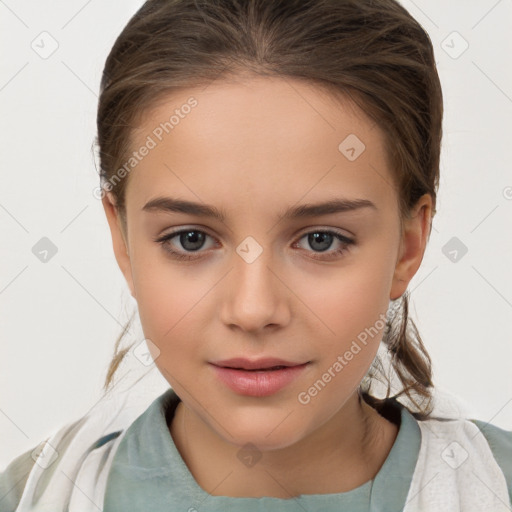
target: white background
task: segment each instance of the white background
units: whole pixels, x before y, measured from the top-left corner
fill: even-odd
[[[82,415],[97,403],[116,337],[135,305],[114,258],[108,226],[100,201],[91,193],[99,183],[92,150],[99,84],[104,61],[115,39],[142,1],[75,0],[71,1],[7,0],[0,2],[0,103],[1,107],[0,266],[0,469],[21,452],[33,447],[60,426]],[[433,360],[436,387],[456,397],[472,416],[512,431],[512,174],[510,161],[512,105],[512,0],[481,0],[477,1],[403,0],[403,4],[429,33],[434,45],[445,101],[444,134],[438,212],[422,266],[409,287],[412,293],[411,312]],[[59,44],[57,51],[44,60],[30,46],[46,30]],[[32,253],[32,248],[42,237],[49,237],[59,251],[45,264]],[[455,236],[468,248],[468,252],[454,264],[441,249]],[[152,373],[158,393],[168,386],[156,369]],[[455,59],[464,42],[451,32],[456,31],[470,44],[467,50]],[[130,339],[144,339],[138,323]]]

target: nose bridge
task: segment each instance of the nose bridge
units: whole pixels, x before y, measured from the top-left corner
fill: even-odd
[[[270,247],[261,245],[254,237],[248,236],[237,246],[233,258],[233,269],[230,273],[226,284],[228,288],[223,306],[223,319],[226,324],[236,324],[244,330],[252,330],[261,328],[270,323],[275,324],[280,323],[285,319],[281,316],[284,309],[283,303],[285,288],[276,276],[273,267],[274,258]]]
[[[237,246],[233,264],[235,265],[232,281],[232,284],[235,288],[236,293],[241,293],[243,298],[246,299],[251,296],[258,296],[260,300],[274,300],[276,291],[275,282],[276,278],[271,270],[274,258],[273,259],[272,248],[268,245],[264,246],[257,241],[254,237],[248,236]]]

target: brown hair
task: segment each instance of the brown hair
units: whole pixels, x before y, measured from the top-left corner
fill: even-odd
[[[305,80],[351,100],[379,126],[386,139],[389,161],[398,195],[401,222],[424,193],[432,195],[434,216],[439,178],[439,165],[442,130],[443,100],[431,40],[419,23],[395,0],[148,0],[130,20],[115,42],[106,62],[102,78],[97,120],[100,173],[103,189],[112,193],[124,226],[126,226],[125,193],[128,178],[115,182],[117,170],[129,159],[133,132],[144,113],[161,99],[176,90],[210,83],[214,80],[247,73]],[[382,340],[386,346],[391,365],[403,388],[394,397],[405,395],[410,402],[409,409],[418,419],[426,419],[431,412],[432,370],[431,361],[412,319],[408,318],[408,291],[393,302]],[[391,382],[382,370],[381,359],[377,356],[359,389],[360,395],[378,409],[385,402],[370,395],[372,380],[383,378],[388,383],[386,398],[390,398]],[[114,373],[130,347],[119,350],[120,341],[127,330],[127,325],[116,342],[114,357],[106,374],[105,389],[111,384]]]

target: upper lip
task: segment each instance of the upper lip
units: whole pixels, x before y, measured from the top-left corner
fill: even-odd
[[[266,369],[278,366],[283,366],[290,367],[305,364],[304,362],[292,362],[277,358],[263,358],[252,360],[244,358],[234,358],[230,359],[216,361],[212,361],[211,364],[222,367],[250,370],[259,369]]]

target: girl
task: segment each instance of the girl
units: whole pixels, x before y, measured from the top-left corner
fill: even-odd
[[[107,399],[82,418],[61,428],[37,449],[15,458],[0,478],[1,510],[74,511],[202,510],[509,511],[512,488],[512,432],[465,417],[441,418],[432,415],[432,365],[417,330],[408,318],[408,285],[421,264],[436,209],[443,106],[431,41],[419,24],[394,0],[147,0],[117,39],[104,67],[97,119],[102,197],[117,262],[137,303],[148,352],[170,387],[147,407],[135,406],[130,392]],[[117,352],[108,373],[107,387],[129,348]],[[372,391],[378,382],[388,384],[384,399]],[[387,376],[380,356],[386,356],[393,373]]]

